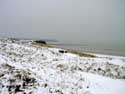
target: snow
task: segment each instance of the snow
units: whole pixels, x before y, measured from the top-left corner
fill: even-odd
[[[125,87],[125,81],[124,80],[114,79],[109,78],[100,76],[99,75],[95,75],[88,73],[82,73],[86,79],[90,81],[90,90],[92,94],[125,94],[125,89],[124,91]]]
[[[94,54],[98,57],[94,58],[86,57],[81,57],[77,55],[70,53],[60,53],[59,50],[63,50],[65,49],[56,48],[52,48],[35,46],[31,44],[31,41],[13,41],[10,39],[0,39],[0,94],[125,94],[125,57],[121,57],[104,55],[98,55]]]

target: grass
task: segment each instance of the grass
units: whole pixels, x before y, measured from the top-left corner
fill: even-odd
[[[66,50],[70,53],[71,53],[79,55],[81,57],[86,57],[95,58],[96,56],[92,54],[83,53],[75,50]]]

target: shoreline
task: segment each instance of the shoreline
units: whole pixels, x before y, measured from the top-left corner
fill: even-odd
[[[64,49],[69,50],[73,50],[83,53],[94,54],[103,55],[112,56],[125,57],[124,53],[121,53],[117,51],[113,51],[115,52],[111,51],[107,50],[107,51],[102,50],[98,50],[94,49],[93,50],[89,50],[89,48],[85,48],[85,50],[83,47],[83,49],[76,47],[77,48],[74,47],[70,48],[72,47],[64,46],[54,45],[50,44],[53,46],[55,46],[55,47]]]

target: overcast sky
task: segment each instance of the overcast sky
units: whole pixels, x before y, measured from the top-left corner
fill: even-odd
[[[0,0],[0,36],[17,37],[22,37],[43,38],[47,38],[58,39],[62,41],[83,42],[87,41],[92,42],[104,42],[121,43],[125,44],[125,0]]]

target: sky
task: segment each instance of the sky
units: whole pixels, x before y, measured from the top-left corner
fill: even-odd
[[[0,36],[2,37],[6,37],[33,38],[37,38],[46,39],[44,38],[52,39],[56,39],[62,41],[78,43],[84,43],[84,42],[109,44],[111,43],[125,45],[125,0],[0,0]]]

